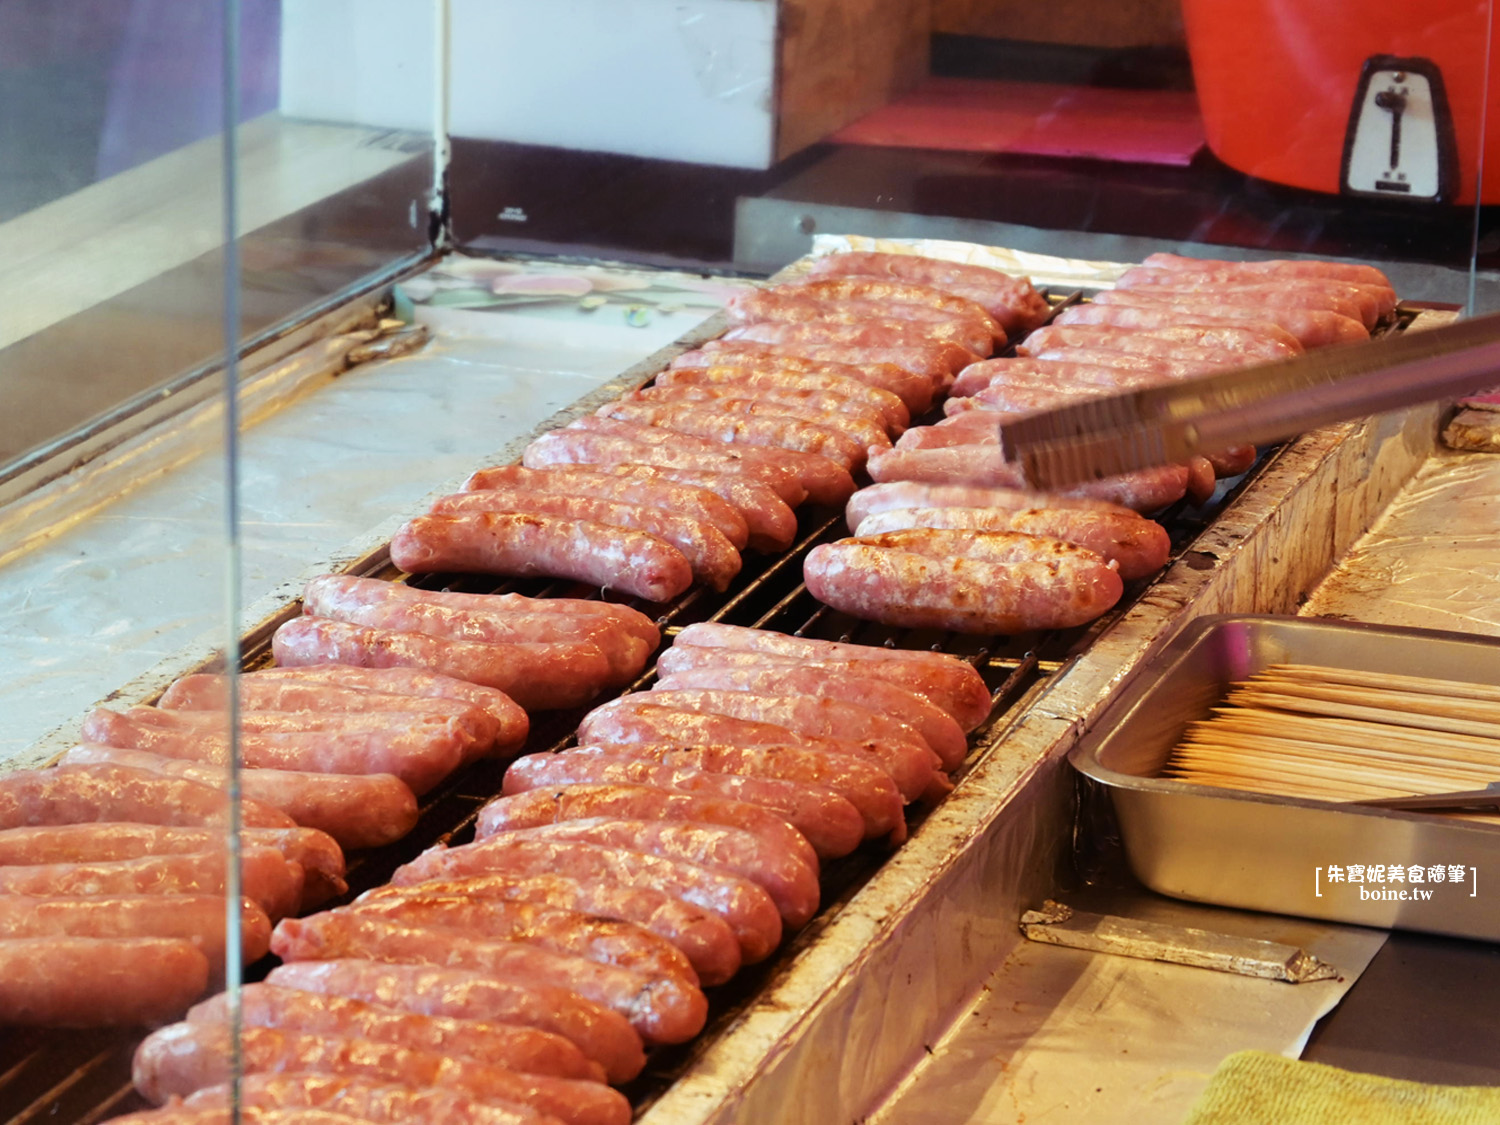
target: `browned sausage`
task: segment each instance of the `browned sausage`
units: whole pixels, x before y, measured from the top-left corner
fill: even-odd
[[[556,1117],[517,1103],[486,1103],[471,1095],[428,1087],[414,1088],[335,1075],[305,1073],[287,1074],[266,1073],[242,1076],[237,1091],[241,1109],[253,1125],[262,1121],[254,1113],[282,1111],[297,1115],[297,1125],[302,1125],[302,1114],[313,1109],[346,1115],[343,1121],[330,1121],[327,1125],[349,1125],[348,1118],[388,1125],[562,1125]],[[205,1110],[223,1114],[231,1103],[231,1087],[223,1085],[201,1089],[184,1100],[180,1113]],[[114,1119],[128,1125],[157,1125],[149,1113]],[[221,1119],[201,1125],[225,1125]],[[324,1125],[316,1121],[307,1121],[305,1125]],[[163,1120],[159,1125],[174,1125]]]
[[[1118,601],[1124,589],[1117,571],[1095,553],[1052,539],[1002,532],[964,532],[918,529],[841,541],[814,548],[804,563],[804,580],[813,596],[837,609],[860,617],[908,627],[934,627],[978,634],[1016,633],[1039,629],[1068,628],[1095,619]]]
[[[567,785],[559,789],[517,791],[490,802],[481,809],[475,828],[476,839],[483,839],[501,832],[577,820],[599,818],[701,822],[747,831],[763,839],[769,845],[795,857],[816,873],[819,858],[807,839],[783,817],[757,804],[667,790],[647,785],[607,785]]]
[[[530,1073],[603,1082],[606,1078],[604,1069],[563,1036],[528,1026],[420,1014],[371,1004],[358,999],[281,987],[264,983],[251,983],[241,989],[240,1018],[246,1027],[271,1027],[296,1032],[338,1035],[387,1043],[415,1050],[430,1051]],[[191,1023],[227,1024],[230,1015],[227,995],[221,994],[195,1005],[184,1018]]]
[[[272,935],[272,950],[285,961],[364,958],[466,969],[500,980],[548,980],[623,1014],[648,1043],[683,1043],[703,1028],[707,1013],[707,1001],[696,987],[676,977],[658,977],[521,942],[472,938],[451,930],[410,926],[354,912],[332,911],[280,922]]]
[[[683,650],[682,657],[696,659],[695,650],[711,650],[705,655],[709,660],[735,653],[750,653],[754,656],[831,665],[854,662],[860,675],[876,675],[928,696],[952,715],[966,731],[974,729],[988,717],[992,708],[990,693],[978,671],[958,657],[928,651],[895,649],[823,640],[719,623],[696,623],[685,627],[662,658],[665,662]],[[663,672],[677,671],[684,665],[663,665]]]
[[[634,923],[672,943],[686,956],[703,984],[719,984],[731,978],[741,965],[739,946],[732,929],[721,917],[652,887],[622,886],[550,873],[529,876],[497,874],[460,879],[428,881],[407,887],[385,886],[369,891],[357,901],[362,904],[393,898],[420,899],[435,895],[455,895],[472,900],[529,903],[555,910],[575,911],[599,917]]]
[[[461,486],[461,491],[483,491],[506,487],[551,494],[591,496],[625,503],[645,505],[678,513],[717,528],[736,549],[743,549],[748,541],[749,530],[745,517],[733,504],[709,489],[672,480],[663,476],[633,479],[577,467],[535,470],[515,465],[476,470]]]
[[[374,1004],[431,1015],[537,1027],[565,1037],[602,1066],[613,1084],[628,1081],[639,1074],[645,1063],[642,1040],[623,1016],[564,988],[548,984],[499,981],[470,972],[418,964],[396,964],[365,960],[342,959],[318,962],[302,962],[280,966],[267,975],[267,984],[323,994],[346,996]]]
[[[429,509],[434,516],[456,516],[487,512],[585,521],[645,532],[672,545],[688,560],[695,578],[722,592],[738,572],[741,564],[739,553],[730,541],[713,526],[687,516],[654,507],[592,497],[529,492],[524,487],[502,486],[491,490],[464,492],[436,499]],[[618,556],[612,551],[610,556],[618,563]]]
[[[544,598],[507,602],[504,595],[463,594],[415,589],[404,584],[343,576],[323,576],[308,583],[303,596],[304,611],[309,615],[398,632],[416,632],[458,641],[498,644],[519,643],[584,643],[598,646],[609,660],[615,681],[622,684],[636,679],[659,641],[659,631],[642,615],[628,610],[645,625],[628,627],[614,614],[531,611]],[[507,723],[505,749],[513,751],[524,742],[529,726],[524,711],[507,699],[513,718]]]
[[[376,668],[416,668],[499,689],[529,711],[573,707],[590,700],[612,680],[609,658],[595,645],[568,643],[525,643],[498,645],[451,641],[421,635],[357,626],[320,618],[302,617],[284,623],[273,636],[273,649],[278,665],[291,666],[322,664],[351,664]]]
[[[745,962],[763,961],[781,940],[781,919],[774,903],[764,890],[748,880],[683,861],[675,861],[629,849],[611,848],[575,841],[545,841],[522,838],[512,833],[456,848],[432,848],[396,871],[391,882],[404,886],[434,879],[450,879],[489,874],[536,875],[558,873],[581,879],[604,879],[618,886],[643,886],[661,890],[721,915],[734,929]]]
[[[396,566],[411,573],[452,572],[563,578],[612,589],[660,603],[685,591],[693,583],[690,563],[676,547],[649,533],[588,520],[536,515],[480,512],[454,515],[419,516],[403,525],[391,539],[391,557]]]
[[[571,1125],[629,1125],[630,1103],[616,1091],[598,1083],[533,1074],[368,1040],[321,1034],[303,1034],[249,1026],[240,1037],[238,1057],[245,1073],[312,1071],[362,1077],[414,1087],[433,1086],[454,1088],[487,1099],[518,1101],[553,1114]],[[183,1022],[158,1030],[143,1042],[135,1055],[133,1075],[137,1090],[154,1104],[228,1081],[235,1056],[229,1028],[221,1025]]]
[[[887,431],[896,434],[910,425],[911,412],[902,396],[891,389],[844,371],[837,365],[803,361],[798,366],[788,357],[788,367],[782,367],[775,360],[751,355],[727,355],[715,363],[704,353],[704,364],[674,362],[673,366],[656,376],[655,385],[659,388],[690,386],[734,392],[743,390],[752,394],[814,392],[835,394],[863,404],[878,412]],[[892,366],[891,377],[899,386],[905,380],[911,380],[913,397],[930,392],[930,384]]]
[[[1040,323],[1048,316],[1049,306],[1026,277],[1017,277],[986,267],[929,258],[920,255],[873,252],[845,252],[828,255],[814,262],[809,275],[814,278],[865,277],[888,278],[928,285],[972,300],[987,310],[1010,335],[1018,336]]]
[[[678,403],[663,401],[621,399],[598,409],[598,417],[643,424],[689,434],[727,445],[765,447],[824,457],[850,472],[864,462],[864,447],[841,430],[762,407],[751,413],[723,409],[713,404]]]
[[[1091,550],[1117,565],[1121,579],[1128,581],[1155,573],[1167,563],[1171,548],[1170,537],[1161,525],[1131,512],[1127,514],[1072,508],[1040,508],[1026,509],[940,507],[932,508],[890,509],[867,517],[856,529],[856,536],[863,537],[907,529],[930,528],[996,532],[1015,532],[1055,539]]]

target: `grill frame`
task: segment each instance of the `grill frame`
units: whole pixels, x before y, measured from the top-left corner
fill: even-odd
[[[813,546],[843,536],[841,511],[801,509],[797,541],[787,553],[773,557],[747,555],[745,568],[723,595],[697,586],[655,613],[667,644],[686,623],[708,619],[836,640],[950,652],[974,663],[992,689],[992,717],[970,736],[970,753],[953,778],[959,782],[1002,743],[1005,731],[1025,717],[1030,701],[1145,597],[1155,583],[1181,560],[1192,566],[1191,546],[1276,459],[1282,446],[1262,452],[1250,469],[1200,509],[1182,501],[1157,516],[1172,536],[1172,557],[1160,575],[1128,584],[1120,603],[1096,621],[1074,629],[1022,635],[990,648],[996,639],[895,628],[857,620],[817,604],[801,583],[799,563]],[[19,1125],[75,1121],[87,1125],[148,1106],[129,1083],[129,1059],[142,1035],[136,1032],[9,1029],[0,1039],[0,1118]],[[624,1090],[640,1115],[702,1056],[797,958],[810,948],[847,902],[886,864],[878,841],[824,867],[824,903],[815,919],[765,962],[742,971],[729,985],[713,990],[709,1025],[690,1044],[653,1052],[645,1074]],[[481,761],[456,772],[422,799],[419,825],[399,842],[350,856],[348,898],[388,881],[393,870],[433,844],[464,842],[480,807],[498,793],[507,762]],[[729,324],[721,312],[504,448],[487,465],[516,463],[524,447],[540,433],[557,428],[632,390],[646,385],[678,355],[722,334]],[[300,577],[251,608],[257,623],[242,636],[242,670],[251,671],[270,664],[270,639],[277,627],[300,613]],[[416,578],[412,586],[493,593],[514,591],[533,596],[602,596],[600,591],[564,581],[435,575]],[[223,669],[222,655],[202,650],[170,660],[112,694],[107,702],[153,703],[177,675]],[[405,515],[385,523],[337,565],[314,569],[406,581],[389,560],[388,540]],[[537,715],[522,754],[556,751],[569,745],[585,708]],[[76,741],[76,720],[41,740],[35,760],[52,757]],[[271,956],[246,970],[246,982],[260,980],[276,962]],[[1049,298],[1055,312],[1086,297],[1084,290]],[[654,664],[617,695],[648,687],[655,675]],[[1390,331],[1404,330],[1417,311],[1404,306]],[[908,816],[914,831],[932,810],[921,808]],[[433,492],[418,508],[457,487],[455,481]],[[785,280],[802,272],[796,264],[771,280]],[[941,418],[940,406],[913,425]]]

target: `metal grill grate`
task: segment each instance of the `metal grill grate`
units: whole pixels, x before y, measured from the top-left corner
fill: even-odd
[[[813,546],[845,536],[842,512],[805,508],[799,515],[799,536],[793,548],[776,558],[747,554],[742,572],[724,594],[696,587],[665,607],[616,598],[657,618],[667,644],[685,625],[705,620],[770,629],[802,636],[905,649],[944,651],[971,662],[991,689],[994,708],[990,720],[971,736],[971,755],[957,778],[990,746],[992,735],[1018,714],[1025,699],[1135,603],[1151,581],[1130,583],[1120,603],[1098,621],[1070,630],[987,638],[929,630],[902,629],[861,621],[817,603],[801,583],[802,561]],[[7,1029],[0,1033],[0,1119],[15,1125],[86,1125],[148,1106],[129,1086],[130,1057],[141,1035],[132,1032]],[[654,1051],[645,1073],[625,1090],[639,1109],[665,1090],[800,952],[814,941],[841,906],[878,870],[888,851],[878,840],[823,868],[823,907],[817,917],[765,962],[742,970],[731,983],[712,991],[709,1027],[689,1045]],[[393,871],[433,844],[465,842],[481,806],[499,793],[506,763],[481,761],[462,769],[424,797],[418,827],[396,844],[349,856],[349,898],[388,881]],[[477,593],[515,592],[534,597],[601,597],[601,591],[574,583],[536,579],[498,581],[483,576],[423,575],[407,579],[413,587]],[[1173,561],[1264,468],[1275,452],[1265,452],[1245,475],[1200,509],[1183,501],[1158,516],[1172,536]],[[537,715],[523,753],[550,752],[566,747],[587,708]],[[270,664],[269,638],[265,634],[247,640],[243,665],[247,671]],[[247,980],[260,980],[277,962],[272,956],[246,970]],[[644,690],[654,678],[654,666],[626,690]],[[1389,331],[1404,329],[1414,314],[1404,310]],[[1080,298],[1073,294],[1054,302],[1054,311]],[[389,567],[378,577],[405,578]],[[924,813],[913,809],[913,828]],[[939,409],[920,423],[941,417]]]

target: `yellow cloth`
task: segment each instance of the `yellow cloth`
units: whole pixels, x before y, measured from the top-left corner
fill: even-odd
[[[1220,1065],[1183,1125],[1431,1125],[1494,1125],[1500,1121],[1500,1087],[1430,1085],[1351,1072],[1320,1064],[1293,1060],[1260,1051],[1244,1051],[1229,1056]]]

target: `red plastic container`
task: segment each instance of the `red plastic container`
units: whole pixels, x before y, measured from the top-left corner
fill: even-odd
[[[1446,202],[1473,204],[1482,151],[1487,151],[1482,201],[1500,202],[1500,74],[1490,82],[1490,113],[1483,114],[1488,47],[1500,29],[1500,13],[1491,21],[1491,0],[1208,0],[1183,0],[1185,28],[1208,145],[1223,162],[1242,172],[1277,183],[1331,193],[1348,189],[1342,170],[1352,113],[1367,61],[1379,55],[1428,61],[1439,71],[1452,121],[1452,140],[1456,153],[1456,183]],[[1494,51],[1495,66],[1500,67],[1500,51]]]

